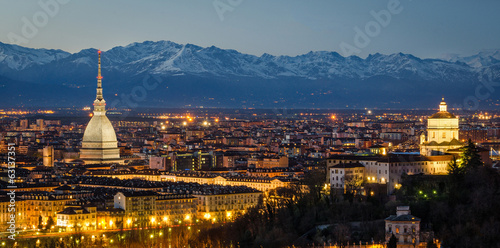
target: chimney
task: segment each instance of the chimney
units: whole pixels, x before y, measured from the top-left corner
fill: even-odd
[[[411,214],[410,207],[408,206],[399,206],[398,205],[396,213],[397,211],[397,216],[405,215],[409,215]]]

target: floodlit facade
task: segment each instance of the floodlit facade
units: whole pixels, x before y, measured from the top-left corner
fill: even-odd
[[[358,163],[364,166],[363,175],[363,181],[366,183],[387,185],[387,194],[391,194],[393,191],[401,186],[401,177],[403,174],[410,175],[420,174],[433,175],[443,175],[447,173],[447,165],[452,159],[452,155],[429,156],[425,156],[414,154],[389,154],[386,156],[366,156],[344,155],[336,155],[327,160],[327,166],[329,174],[327,179],[330,183],[330,187],[335,188],[343,188],[343,186],[336,186],[342,182],[333,179],[332,176],[340,178],[340,174],[336,174],[332,171],[336,165],[341,164]]]
[[[134,192],[118,192],[114,197],[114,208],[124,209],[124,218],[129,219],[134,223],[134,227],[145,227],[150,225],[149,223],[155,215],[156,207],[156,201],[157,193],[150,191],[138,191]]]
[[[57,227],[62,228],[66,231],[85,231],[96,230],[96,222],[97,208],[94,206],[70,206],[72,207],[67,207],[62,211],[57,213]]]
[[[454,114],[447,112],[447,105],[443,97],[443,99],[439,106],[439,111],[430,117],[429,116],[427,127],[427,137],[423,133],[420,138],[420,154],[427,156],[440,155],[445,154],[448,150],[462,147],[464,145],[459,140],[459,120]]]
[[[156,173],[152,171],[143,173],[131,172],[119,172],[97,171],[93,171],[88,174],[95,177],[103,177],[116,178],[121,180],[134,179],[141,179],[151,181],[167,181],[178,182],[195,183],[212,185],[233,186],[246,186],[264,192],[281,187],[288,187],[294,184],[293,181],[281,178],[252,177],[248,176],[209,175],[197,173],[172,173],[166,174]],[[93,185],[85,185],[89,187]]]
[[[155,221],[151,224],[162,225],[176,224],[184,222],[190,222],[196,217],[197,209],[197,198],[189,195],[180,195],[162,194],[157,196],[156,203]]]
[[[200,192],[196,192],[192,195],[198,199],[198,218],[208,220],[215,222],[226,221],[230,221],[235,217],[244,214],[247,209],[256,206],[259,198],[262,193],[260,192],[233,193],[208,194]]]

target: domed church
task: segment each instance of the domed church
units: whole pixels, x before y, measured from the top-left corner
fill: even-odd
[[[447,112],[447,105],[443,98],[439,106],[439,111],[428,118],[427,131],[427,137],[423,133],[420,138],[420,154],[426,156],[441,155],[447,152],[448,150],[462,147],[464,144],[459,141],[459,120],[454,114]]]
[[[111,123],[107,117],[105,107],[106,103],[103,98],[101,68],[101,51],[98,51],[98,65],[97,88],[96,98],[93,104],[94,108],[93,115],[85,130],[80,151],[80,158],[86,164],[124,163],[120,158],[115,131]]]

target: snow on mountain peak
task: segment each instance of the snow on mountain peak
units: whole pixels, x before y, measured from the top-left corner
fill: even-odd
[[[191,44],[179,44],[169,41],[146,41],[139,43],[133,43],[126,46],[118,46],[104,52],[103,59],[103,67],[111,68],[129,75],[136,75],[140,73],[149,73],[161,75],[209,75],[217,77],[251,77],[260,78],[297,77],[314,80],[339,78],[352,79],[364,79],[377,76],[386,76],[399,79],[410,78],[417,78],[427,80],[467,80],[477,77],[477,68],[497,64],[500,60],[500,51],[487,51],[468,57],[450,56],[443,60],[435,59],[420,59],[410,54],[398,53],[386,55],[378,53],[370,55],[364,59],[356,56],[344,57],[335,52],[327,51],[313,51],[297,56],[276,56],[264,53],[260,57],[241,53],[235,50],[223,49],[214,46],[202,47]],[[0,43],[0,66],[5,66],[16,71],[21,71],[33,65],[47,65],[55,62],[63,64],[67,62],[91,67],[95,65],[95,49],[86,49],[73,54],[58,50],[34,49]]]
[[[42,65],[58,60],[68,57],[71,54],[60,50],[38,49],[25,48],[20,46],[2,43],[0,41],[0,64],[5,64],[11,69],[17,70],[21,70],[33,65]]]

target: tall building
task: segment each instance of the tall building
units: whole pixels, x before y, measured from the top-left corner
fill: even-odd
[[[43,165],[47,167],[53,167],[54,165],[54,147],[52,146],[47,146],[43,148]]]
[[[101,68],[101,51],[98,51],[99,57],[98,64],[97,91],[96,98],[93,104],[94,108],[93,115],[85,130],[82,142],[82,146],[80,152],[80,158],[87,164],[118,163],[124,162],[120,158],[116,135],[113,127],[106,115],[105,107],[106,103],[103,98]]]
[[[448,150],[462,147],[464,145],[459,140],[459,120],[454,114],[447,112],[447,105],[443,98],[439,106],[439,111],[428,118],[427,135],[422,134],[420,140],[420,153],[426,156],[441,155],[447,152]]]

